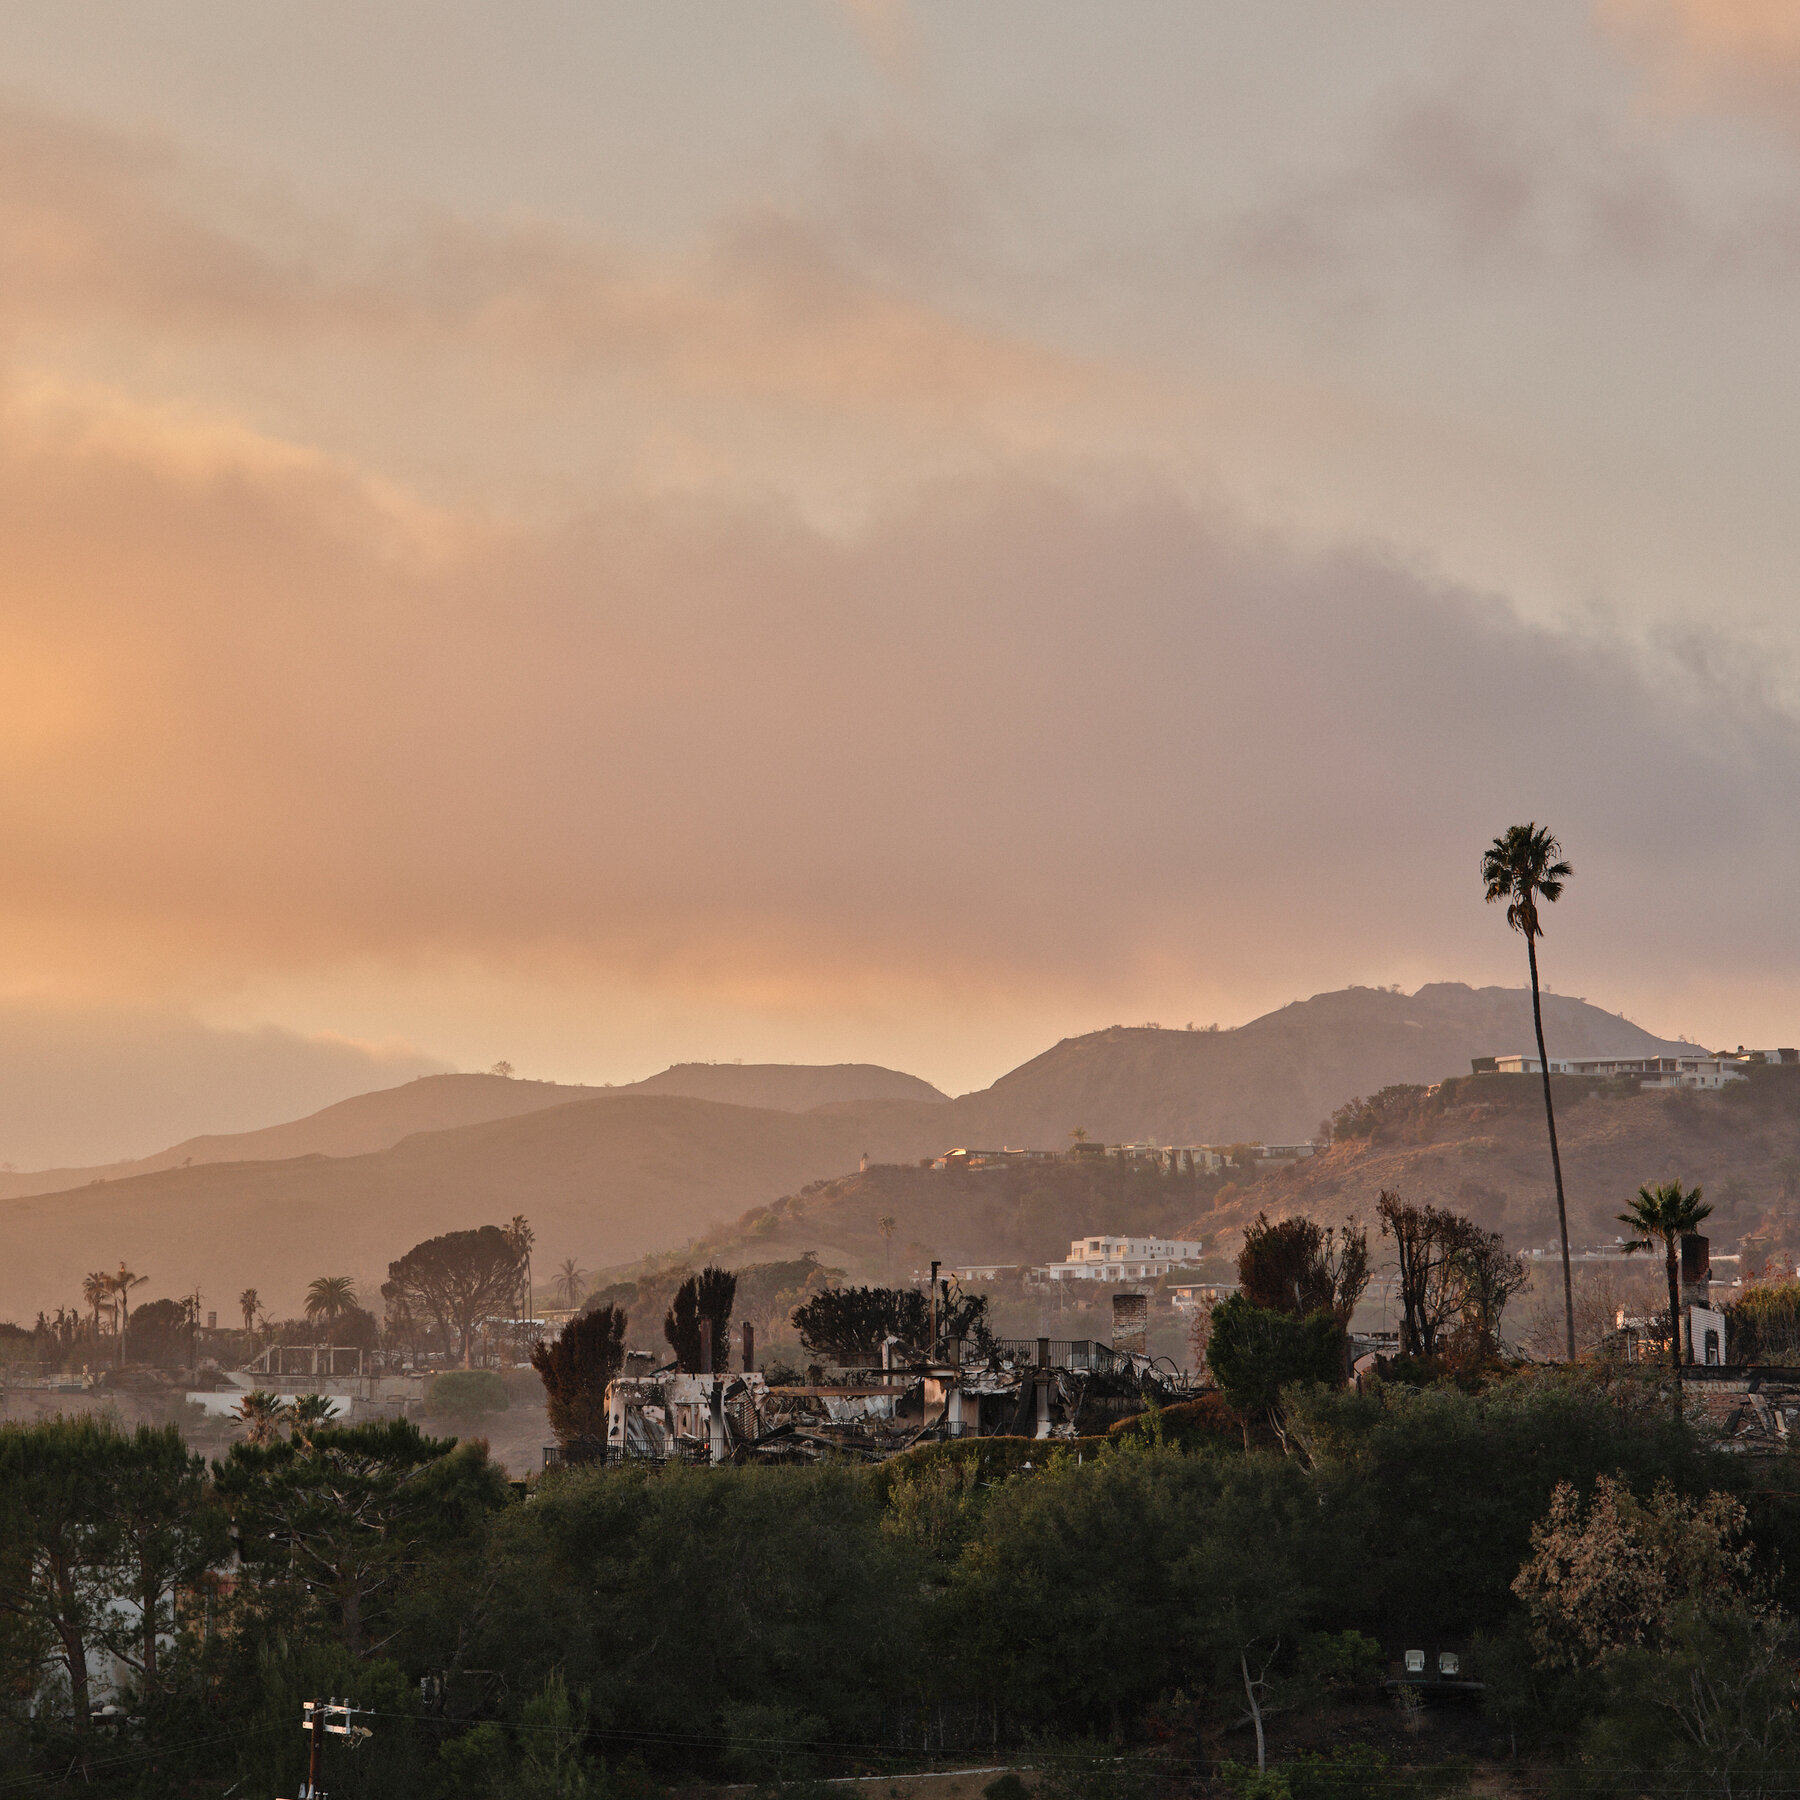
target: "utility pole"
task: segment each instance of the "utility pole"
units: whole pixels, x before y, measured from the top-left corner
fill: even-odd
[[[355,1710],[347,1700],[340,1702],[334,1698],[327,1700],[306,1700],[302,1707],[302,1729],[308,1733],[310,1740],[308,1779],[298,1800],[326,1800],[321,1783],[323,1745],[327,1733],[348,1739],[348,1747],[353,1750],[373,1734],[370,1729],[353,1723]]]
[[[310,1738],[309,1773],[307,1783],[301,1800],[320,1800],[320,1783],[326,1712],[326,1703],[310,1701],[303,1703],[303,1729],[309,1730]]]

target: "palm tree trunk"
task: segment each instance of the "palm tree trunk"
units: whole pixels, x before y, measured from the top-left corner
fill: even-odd
[[[1673,1234],[1666,1236],[1666,1269],[1669,1298],[1671,1333],[1671,1361],[1678,1375],[1682,1365],[1681,1350],[1681,1327],[1679,1313],[1678,1258]]]
[[[1535,953],[1534,919],[1528,920],[1527,939],[1535,1029],[1539,1056],[1554,1177],[1561,1246],[1565,1309],[1567,1356],[1571,1364],[1576,1357],[1570,1250],[1564,1189],[1554,1117],[1550,1075],[1542,1023],[1538,968]]]

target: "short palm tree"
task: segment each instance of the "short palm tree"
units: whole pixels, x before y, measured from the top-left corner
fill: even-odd
[[[254,1332],[260,1303],[258,1291],[252,1286],[242,1291],[237,1299],[244,1322],[244,1329],[247,1334]]]
[[[322,1322],[329,1327],[357,1307],[357,1294],[354,1278],[347,1276],[319,1276],[309,1284],[304,1301],[304,1310],[309,1322]]]
[[[1640,1188],[1628,1211],[1616,1216],[1637,1235],[1625,1247],[1628,1252],[1653,1249],[1659,1239],[1664,1247],[1671,1328],[1670,1348],[1672,1364],[1679,1370],[1681,1364],[1679,1286],[1679,1239],[1694,1232],[1714,1208],[1703,1201],[1701,1187],[1684,1190],[1679,1180]]]
[[[313,1435],[320,1427],[330,1424],[337,1416],[336,1403],[326,1396],[315,1394],[298,1396],[287,1410],[291,1439],[306,1449],[311,1447]]]
[[[265,1446],[278,1441],[280,1427],[288,1412],[288,1402],[278,1395],[262,1390],[252,1390],[244,1395],[230,1417],[247,1427],[247,1441],[254,1446]]]
[[[898,1221],[891,1215],[883,1215],[876,1220],[876,1227],[884,1240],[884,1279],[889,1275],[891,1264],[891,1241]]]
[[[110,1289],[108,1276],[103,1270],[88,1273],[83,1282],[82,1291],[84,1300],[90,1309],[94,1338],[99,1338],[99,1315],[101,1307],[106,1304]]]
[[[564,1259],[555,1277],[555,1286],[560,1293],[566,1305],[572,1308],[578,1305],[586,1290],[587,1272],[581,1268],[573,1257]]]
[[[1569,1240],[1564,1189],[1554,1117],[1550,1076],[1542,1022],[1539,976],[1535,944],[1542,931],[1537,903],[1556,903],[1573,868],[1561,857],[1561,846],[1549,830],[1531,823],[1511,827],[1483,853],[1481,872],[1488,903],[1507,902],[1507,920],[1527,941],[1534,1022],[1550,1143],[1562,1253],[1567,1355],[1571,1363],[1576,1355]]]

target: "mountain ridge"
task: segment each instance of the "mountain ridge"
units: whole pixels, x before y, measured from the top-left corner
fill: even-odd
[[[253,1285],[277,1313],[296,1311],[306,1282],[319,1273],[350,1273],[371,1302],[389,1262],[426,1237],[528,1214],[547,1260],[605,1244],[619,1261],[684,1242],[713,1221],[802,1186],[823,1170],[855,1166],[870,1137],[879,1156],[899,1151],[865,1120],[752,1108],[669,1095],[604,1095],[445,1130],[418,1132],[378,1152],[183,1166],[0,1201],[0,1238],[10,1249],[0,1268],[0,1317],[23,1315],[77,1296],[86,1270],[122,1259],[150,1279],[147,1298],[202,1290],[206,1305],[229,1317],[236,1292]]]
[[[1391,1085],[1467,1074],[1470,1056],[1504,1051],[1513,1023],[1530,1017],[1526,992],[1436,983],[1421,999],[1368,988],[1319,995],[1227,1033],[1120,1027],[1065,1040],[981,1092],[956,1099],[875,1098],[792,1111],[622,1088],[583,1091],[485,1076],[429,1077],[394,1090],[426,1125],[374,1147],[102,1173],[56,1191],[0,1195],[0,1313],[72,1302],[85,1270],[126,1257],[164,1293],[234,1294],[243,1284],[288,1307],[313,1274],[350,1272],[373,1281],[414,1242],[445,1230],[525,1213],[537,1227],[542,1255],[608,1266],[678,1246],[752,1208],[856,1169],[865,1155],[874,1163],[915,1163],[957,1145],[1061,1147],[1077,1125],[1103,1141],[1217,1142],[1298,1140],[1343,1100]],[[1668,1043],[1586,1003],[1550,996],[1546,1019],[1553,1053],[1633,1052]],[[341,1150],[373,1119],[391,1133],[395,1114],[368,1095],[313,1117],[334,1119]],[[509,1113],[450,1126],[432,1123],[458,1093]],[[738,1065],[699,1065],[711,1082],[738,1080]],[[785,1075],[791,1096],[812,1079]],[[883,1072],[909,1092],[914,1079]]]
[[[1211,1142],[1304,1140],[1342,1102],[1386,1086],[1439,1080],[1469,1072],[1472,1057],[1535,1047],[1528,990],[1432,982],[1410,996],[1385,989],[1348,987],[1299,1000],[1227,1032],[1117,1026],[1065,1040],[1004,1075],[991,1088],[953,1100],[943,1120],[964,1132],[963,1143],[1000,1144],[1061,1144],[1076,1126],[1105,1141]],[[1669,1054],[1694,1047],[1658,1037],[1631,1022],[1572,996],[1544,995],[1546,1039],[1552,1056]]]
[[[678,1064],[636,1083],[604,1087],[531,1080],[491,1073],[438,1073],[351,1097],[299,1118],[246,1132],[201,1134],[143,1158],[102,1165],[0,1173],[0,1200],[55,1192],[198,1164],[274,1160],[310,1155],[351,1156],[390,1148],[417,1132],[457,1128],[588,1099],[650,1093],[801,1112],[818,1103],[813,1094],[859,1093],[869,1098],[944,1096],[917,1077],[867,1064],[804,1065]],[[756,1097],[728,1101],[724,1089],[747,1090]]]

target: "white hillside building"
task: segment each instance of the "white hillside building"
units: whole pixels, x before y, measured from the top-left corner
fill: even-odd
[[[1549,1058],[1550,1074],[1612,1079],[1624,1077],[1637,1079],[1643,1088],[1718,1089],[1733,1081],[1748,1079],[1735,1058],[1696,1054],[1688,1056]],[[1534,1055],[1517,1054],[1494,1057],[1495,1073],[1537,1075],[1542,1072],[1542,1062]]]
[[[1115,1234],[1101,1234],[1073,1240],[1067,1261],[1042,1267],[1038,1273],[1049,1280],[1140,1280],[1157,1278],[1175,1268],[1199,1262],[1203,1245],[1197,1241],[1133,1238]]]

